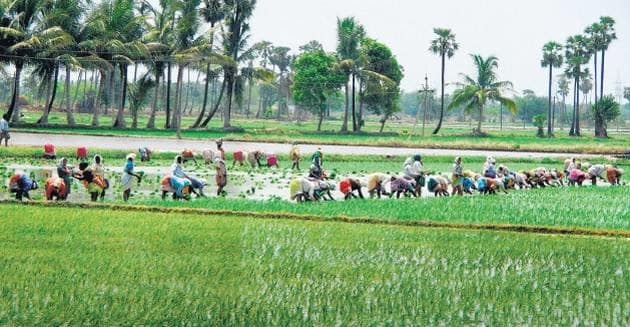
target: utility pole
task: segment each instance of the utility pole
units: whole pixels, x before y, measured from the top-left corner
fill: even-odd
[[[425,73],[425,82],[421,89],[420,89],[419,93],[424,96],[423,100],[424,100],[423,118],[422,129],[422,137],[426,136],[425,135],[425,129],[427,117],[428,99],[430,94],[432,97],[432,95],[435,90],[430,88],[428,82],[428,77]],[[418,110],[416,118],[416,125],[420,117],[418,117],[420,112]]]

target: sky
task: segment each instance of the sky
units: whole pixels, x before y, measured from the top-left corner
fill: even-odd
[[[354,16],[366,28],[368,35],[388,45],[406,71],[401,87],[408,91],[417,90],[424,81],[424,75],[428,75],[430,87],[439,89],[440,69],[440,58],[428,51],[430,41],[434,38],[433,27],[443,27],[452,29],[460,46],[454,57],[446,63],[446,83],[460,80],[459,73],[473,74],[472,62],[469,54],[494,55],[499,58],[499,79],[513,81],[515,90],[531,89],[543,96],[547,91],[548,71],[540,67],[542,45],[551,40],[563,43],[568,36],[583,33],[584,28],[597,20],[603,15],[612,16],[617,22],[616,28],[618,38],[610,47],[606,55],[605,93],[616,94],[617,85],[630,86],[630,0],[535,0],[521,1],[499,0],[440,0],[436,1],[402,0],[379,1],[375,0],[258,0],[256,11],[251,22],[252,42],[267,40],[277,45],[292,47],[296,53],[299,47],[311,40],[319,40],[327,51],[334,51],[336,44],[336,17]]]

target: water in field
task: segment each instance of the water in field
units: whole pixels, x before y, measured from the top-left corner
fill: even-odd
[[[239,167],[235,170],[228,168],[228,184],[225,189],[227,198],[242,198],[254,200],[263,200],[278,199],[289,200],[289,184],[292,179],[306,175],[305,171],[300,172],[287,169],[271,169],[267,168],[253,169]],[[0,194],[0,200],[9,198],[14,195],[8,193],[8,181],[15,171],[22,171],[28,174],[39,183],[41,189],[31,192],[32,199],[42,199],[44,192],[43,187],[46,178],[57,168],[49,163],[42,166],[36,166],[32,164],[16,164],[0,165],[0,176],[4,182],[0,185],[3,190]],[[141,183],[134,185],[131,198],[140,199],[157,199],[161,197],[160,184],[162,177],[168,173],[170,167],[164,166],[152,167],[136,167],[137,172],[143,171],[144,177]],[[204,190],[205,195],[209,197],[216,197],[217,188],[215,182],[215,169],[211,166],[190,164],[185,167],[186,173],[205,180],[208,184]],[[106,177],[110,183],[110,188],[106,193],[106,201],[113,202],[122,202],[122,191],[120,183],[122,172],[122,167],[108,167],[106,171]],[[73,180],[71,193],[68,200],[72,202],[83,202],[91,200],[81,181]],[[333,197],[339,200],[343,199],[343,194],[336,188],[332,193]],[[362,180],[366,179],[366,173],[355,173],[351,176]],[[426,188],[422,189],[423,197],[433,197]],[[364,188],[364,196],[369,196]],[[338,176],[337,183],[342,176]]]

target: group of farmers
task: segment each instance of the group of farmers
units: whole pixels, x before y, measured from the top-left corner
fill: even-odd
[[[423,186],[429,192],[437,196],[462,195],[477,192],[481,194],[495,194],[499,192],[507,193],[509,189],[519,189],[554,186],[560,186],[569,185],[582,186],[584,181],[589,180],[595,186],[599,178],[613,185],[619,185],[624,171],[620,168],[610,165],[582,163],[574,158],[566,159],[563,171],[542,167],[518,172],[510,169],[505,165],[498,165],[493,157],[486,158],[480,173],[462,169],[462,157],[455,158],[450,175],[434,175],[423,170],[424,163],[420,154],[405,159],[401,174],[393,175],[378,173],[370,174],[364,179],[350,177],[341,179],[339,183],[339,190],[346,200],[357,198],[365,198],[363,191],[364,187],[371,198],[386,196],[400,198],[401,196],[421,197]],[[290,184],[290,198],[299,202],[326,200],[332,200],[331,190],[335,188],[335,184],[330,182],[325,173],[318,174],[313,172],[323,171],[321,167],[321,152],[317,150],[312,159],[311,172],[308,177],[295,178]]]
[[[597,184],[597,179],[603,179],[613,185],[619,184],[624,170],[610,165],[582,163],[575,158],[566,159],[563,171],[543,167],[519,172],[511,170],[505,165],[498,165],[494,157],[488,157],[479,173],[463,169],[462,157],[455,158],[451,173],[447,175],[431,174],[425,170],[421,154],[417,154],[404,160],[400,174],[394,175],[379,173],[371,174],[362,179],[352,177],[342,178],[337,185],[344,199],[365,198],[363,190],[372,198],[386,196],[399,198],[403,196],[421,197],[423,188],[437,196],[462,195],[477,192],[483,194],[506,192],[510,189],[555,186],[573,185],[580,186],[589,179],[592,184]],[[66,200],[71,191],[71,180],[75,179],[83,183],[92,201],[103,200],[110,183],[106,178],[101,155],[94,156],[91,163],[87,162],[87,148],[78,148],[77,159],[81,160],[78,169],[69,166],[67,158],[61,158],[58,162],[55,175],[46,179],[44,192],[47,200]],[[289,184],[290,199],[300,202],[326,200],[334,200],[332,193],[337,187],[335,174],[328,175],[324,169],[324,155],[320,148],[310,156],[310,165],[307,176],[295,178]],[[176,157],[168,172],[161,180],[160,191],[164,200],[170,193],[177,200],[188,200],[194,195],[203,196],[207,182],[185,171],[184,165],[188,160],[196,163],[195,152],[185,149]],[[223,148],[223,142],[220,138],[216,143],[216,150],[203,151],[202,156],[206,164],[214,165],[217,196],[223,195],[228,181],[225,152]],[[270,167],[279,167],[277,155],[258,150],[248,152],[234,151],[232,166],[249,164],[253,168],[265,166]],[[128,202],[133,187],[143,179],[143,172],[135,172],[136,153],[130,153],[126,157],[120,182],[123,200]],[[39,185],[25,173],[17,172],[10,178],[10,190],[16,194],[16,199],[30,198],[29,192],[38,189]],[[298,144],[294,143],[289,152],[293,170],[299,170],[302,157]],[[55,147],[47,143],[44,147],[44,158],[56,159]],[[138,150],[141,161],[151,161],[152,151],[145,147]]]

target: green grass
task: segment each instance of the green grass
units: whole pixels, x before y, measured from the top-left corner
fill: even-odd
[[[332,223],[276,221],[183,215],[28,207],[3,205],[0,214],[0,264],[0,324],[5,325],[310,325],[383,325],[398,324],[421,325],[570,325],[574,324],[625,325],[630,321],[630,300],[628,272],[630,253],[627,240],[523,234]]]
[[[224,133],[217,129],[222,126],[220,121],[213,121],[209,130],[183,130],[182,135],[186,138],[206,139],[222,137],[227,140],[235,140],[289,143],[295,141],[304,143],[415,147],[438,148],[525,151],[572,152],[585,153],[621,153],[630,149],[630,134],[615,134],[611,132],[612,137],[608,139],[593,138],[590,132],[585,131],[582,138],[569,137],[566,131],[558,131],[553,139],[537,138],[534,130],[508,129],[502,132],[492,131],[487,138],[472,137],[468,128],[457,125],[444,128],[440,135],[423,137],[419,136],[420,130],[409,123],[391,123],[383,136],[377,133],[377,122],[370,122],[366,125],[365,134],[338,134],[340,122],[326,122],[321,133],[315,133],[314,123],[284,123],[279,126],[277,120],[268,120],[234,119],[233,125],[241,127],[246,131],[238,133]],[[123,129],[115,129],[108,127],[95,128],[83,127],[69,128],[65,126],[38,127],[31,125],[14,128],[22,131],[103,135],[151,137],[175,137],[175,132],[171,130]],[[65,118],[60,113],[51,116],[51,124],[65,124]],[[77,119],[78,124],[89,125],[90,115],[78,114]],[[25,122],[32,123],[39,117],[39,113],[26,113]],[[187,117],[183,122],[183,127],[192,124],[192,117]],[[107,117],[102,122],[103,126],[112,126]],[[157,126],[164,125],[160,122]]]
[[[310,203],[299,205],[285,201],[255,201],[239,199],[199,199],[189,202],[164,201],[157,199],[136,199],[131,203],[141,205],[226,210],[241,212],[258,212],[303,214],[327,218],[343,216],[353,218],[364,218],[389,221],[428,221],[461,224],[511,224],[533,226],[630,230],[630,208],[628,204],[629,186],[608,188],[596,187],[526,190],[513,192],[505,196],[486,196],[390,200],[344,201]]]

